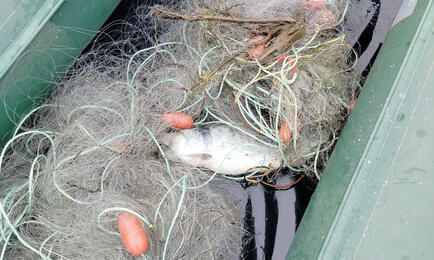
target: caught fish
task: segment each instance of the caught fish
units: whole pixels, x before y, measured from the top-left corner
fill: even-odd
[[[160,141],[164,146],[165,152],[169,160],[181,162],[187,165],[206,168],[219,173],[230,175],[239,175],[258,170],[263,173],[268,167],[277,168],[281,166],[282,162],[278,149],[274,149],[263,144],[227,126],[219,125],[218,126],[194,128],[163,135]]]

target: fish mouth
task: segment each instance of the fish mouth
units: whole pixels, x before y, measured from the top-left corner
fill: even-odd
[[[172,145],[173,134],[167,133],[166,133],[162,135],[158,139],[159,144],[163,147],[168,148]]]

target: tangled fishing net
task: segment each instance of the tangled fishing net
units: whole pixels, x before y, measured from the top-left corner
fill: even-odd
[[[171,258],[175,259],[225,258],[238,250],[232,248],[239,244],[239,217],[231,204],[209,185],[205,185],[208,175],[199,169],[178,165],[168,165],[157,156],[158,144],[154,138],[164,129],[160,124],[151,124],[157,115],[150,107],[152,102],[146,102],[144,95],[132,100],[129,85],[113,82],[112,76],[119,72],[120,68],[106,69],[103,74],[89,64],[69,80],[63,81],[53,103],[39,107],[37,128],[18,134],[10,148],[15,152],[5,158],[0,189],[2,193],[2,216],[3,253],[8,258],[23,257],[30,260],[37,255],[43,258],[92,259],[109,259],[113,257],[128,257],[117,232],[117,217],[120,212],[130,212],[138,216],[145,223],[150,246],[146,255],[148,259]],[[6,245],[14,249],[8,251]]]
[[[156,66],[149,61],[140,68],[144,72],[153,71],[147,78],[149,85],[170,81],[167,85],[187,91],[189,97],[177,111],[187,113],[197,119],[195,125],[224,124],[254,139],[265,147],[270,147],[280,153],[283,165],[296,172],[314,173],[319,180],[320,175],[316,167],[320,157],[325,158],[335,141],[344,119],[355,97],[358,87],[358,77],[351,70],[355,63],[349,63],[349,56],[352,52],[352,47],[345,43],[343,34],[337,34],[331,29],[342,23],[344,12],[348,5],[347,1],[337,2],[333,5],[309,7],[310,2],[298,1],[266,1],[257,3],[256,1],[203,1],[186,6],[182,5],[169,10],[162,7],[152,7],[151,17],[157,20],[155,24],[162,24],[160,33],[165,42],[157,45],[163,57],[167,52],[174,55],[157,68],[176,66],[179,74],[161,77],[154,75],[154,70],[146,66]],[[166,73],[172,70],[165,68]]]
[[[2,242],[1,259],[93,259],[134,258],[124,246],[118,228],[119,215],[126,212],[138,218],[146,233],[150,248],[141,257],[148,259],[237,259],[241,248],[241,219],[233,204],[216,186],[218,170],[204,166],[212,171],[172,160],[162,140],[166,134],[177,135],[180,131],[161,121],[166,112],[176,112],[194,118],[194,128],[224,126],[253,141],[257,153],[275,152],[282,163],[276,167],[265,167],[267,174],[280,167],[288,167],[294,172],[314,174],[319,178],[318,163],[324,164],[357,91],[358,79],[351,69],[353,65],[348,58],[352,50],[335,28],[341,25],[348,1],[312,7],[304,1],[246,1],[191,1],[137,9],[136,25],[125,24],[119,39],[92,46],[89,52],[81,56],[55,89],[47,103],[33,110],[19,123],[13,138],[7,144],[0,157],[0,234]],[[254,169],[246,176],[225,176],[239,181],[255,177],[260,169]],[[233,149],[249,150],[235,139]],[[217,165],[226,164],[223,158]],[[101,37],[111,38],[102,32]]]

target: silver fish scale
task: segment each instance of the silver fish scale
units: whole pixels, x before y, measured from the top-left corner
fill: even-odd
[[[275,149],[265,146],[257,141],[227,126],[221,125],[203,127],[190,129],[164,135],[160,141],[165,144],[165,148],[168,158],[173,161],[179,161],[187,165],[206,168],[223,174],[232,175],[239,175],[254,171],[260,167],[262,171],[267,167],[272,166],[274,169],[280,167],[282,163],[278,149]]]

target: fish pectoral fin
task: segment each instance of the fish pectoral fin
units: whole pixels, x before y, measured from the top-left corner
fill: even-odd
[[[211,159],[212,159],[213,156],[210,154],[203,153],[199,154],[193,154],[187,155],[187,157],[193,160],[193,159],[198,160],[207,161]]]
[[[208,164],[212,161],[213,157],[211,154],[202,153],[200,154],[191,154],[184,156],[184,160],[185,160],[190,164],[198,166],[205,166]]]

